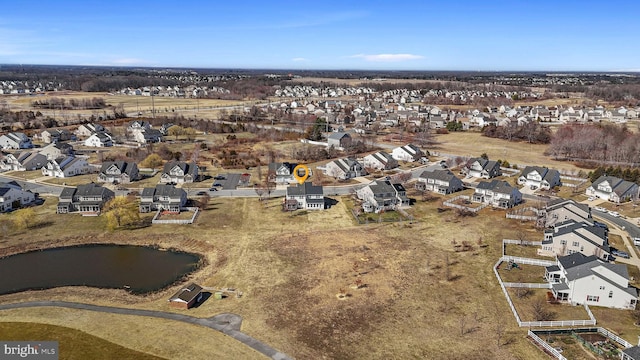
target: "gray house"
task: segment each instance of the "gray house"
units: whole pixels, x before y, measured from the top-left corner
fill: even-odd
[[[0,170],[7,171],[31,171],[40,169],[47,164],[47,157],[35,151],[24,151],[19,153],[5,155],[0,161]]]
[[[399,166],[398,161],[392,157],[392,155],[388,153],[383,151],[379,151],[368,155],[363,158],[363,164],[365,168],[379,170],[388,170],[393,169]]]
[[[139,172],[137,164],[133,162],[127,162],[120,160],[116,161],[109,161],[102,164],[98,177],[98,181],[109,183],[128,183],[139,179]]]
[[[352,138],[351,137],[348,133],[342,132],[332,132],[328,137],[328,145],[336,147],[343,148],[350,146],[352,142]]]
[[[450,170],[446,169],[439,170],[435,169],[431,171],[427,170],[422,172],[418,178],[415,185],[416,189],[423,191],[430,191],[441,194],[450,194],[464,189],[462,181],[455,176]]]
[[[378,180],[372,182],[366,186],[356,191],[356,194],[359,199],[363,201],[363,210],[366,212],[373,212],[377,213],[389,210],[395,210],[396,208],[410,206],[410,201],[406,194],[406,190],[402,184],[393,184],[387,180],[384,181]]]
[[[187,201],[187,194],[185,190],[171,185],[159,184],[154,188],[143,188],[140,198],[140,202],[139,211],[143,213],[160,210],[165,210],[179,213],[180,211],[185,205]]]
[[[475,202],[487,203],[495,207],[502,208],[504,209],[513,207],[522,201],[522,193],[517,189],[513,187],[506,181],[493,180],[490,182],[482,181],[478,184],[471,200]]]
[[[59,202],[57,208],[57,213],[60,214],[75,212],[79,212],[84,216],[95,216],[99,215],[105,203],[115,196],[114,192],[108,189],[94,183],[90,183],[88,184],[80,185],[76,188],[72,187],[65,187],[62,191],[59,197]]]

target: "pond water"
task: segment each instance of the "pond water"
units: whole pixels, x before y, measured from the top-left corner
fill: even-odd
[[[86,286],[102,288],[114,288],[125,289],[135,294],[142,294],[159,290],[168,286],[180,279],[185,275],[197,269],[200,257],[194,254],[160,250],[149,247],[122,245],[87,245],[83,246],[65,247],[30,252],[14,255],[0,259],[0,295],[28,290],[35,290],[66,286]]]

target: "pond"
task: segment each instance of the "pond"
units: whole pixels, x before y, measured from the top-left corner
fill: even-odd
[[[14,293],[29,290],[36,290],[67,286],[83,286],[124,289],[135,294],[144,294],[162,289],[172,284],[198,268],[201,259],[198,255],[181,252],[159,250],[151,247],[107,244],[93,245],[56,248],[13,255],[0,259],[0,294]]]

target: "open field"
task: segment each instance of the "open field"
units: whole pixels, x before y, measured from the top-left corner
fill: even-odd
[[[209,300],[188,314],[206,318],[222,312],[238,313],[244,318],[242,331],[296,358],[404,358],[411,357],[453,359],[472,355],[476,358],[533,359],[545,356],[528,343],[510,316],[505,317],[506,304],[491,269],[500,253],[501,238],[515,236],[521,224],[504,220],[504,211],[487,211],[474,218],[458,218],[453,212],[437,213],[438,202],[418,202],[414,212],[421,222],[356,225],[347,211],[345,198],[337,198],[338,204],[325,212],[285,213],[279,210],[279,200],[271,199],[265,204],[253,199],[225,199],[215,198],[192,226],[152,226],[137,230],[106,232],[102,217],[84,218],[73,215],[51,215],[56,201],[48,201],[37,213],[51,222],[26,233],[10,229],[0,244],[6,254],[34,247],[58,246],[84,242],[111,242],[176,247],[205,254],[209,263],[191,277],[204,286],[233,287],[245,292],[241,299]],[[1,312],[2,321],[38,321],[75,328],[125,347],[132,348],[162,357],[175,358],[179,349],[193,358],[204,358],[187,326],[155,319],[133,320],[74,310],[38,309]],[[166,300],[178,286],[141,298],[123,291],[77,288],[72,292],[64,288],[7,295],[0,298],[3,303],[25,300],[52,299],[177,312],[167,306]],[[164,332],[169,325],[176,343],[163,341],[162,347],[151,349],[144,342],[155,338],[141,330],[122,334],[122,323],[137,323],[155,334]],[[455,253],[451,239],[473,243],[473,250]],[[496,338],[495,327],[506,329],[504,337]],[[335,295],[344,291],[351,296],[339,301]],[[364,285],[357,289],[352,288],[358,276]],[[179,341],[196,343],[185,348],[178,346]],[[485,247],[475,246],[479,235]],[[0,222],[12,218],[10,214],[0,218]],[[82,321],[69,321],[70,317],[78,317]],[[495,227],[498,220],[505,226]],[[93,323],[101,323],[100,330]],[[447,346],[455,341],[456,347]]]
[[[0,338],[6,341],[27,341],[37,339],[40,341],[57,341],[59,344],[59,355],[61,359],[73,360],[74,359],[83,360],[87,358],[87,354],[92,354],[91,358],[96,360],[103,359],[136,359],[145,360],[162,359],[162,358],[138,351],[131,350],[78,330],[65,327],[35,323],[0,322]]]
[[[448,134],[434,136],[438,143],[432,148],[439,153],[454,154],[462,156],[478,157],[485,152],[491,160],[506,160],[511,164],[524,164],[531,165],[546,166],[551,168],[575,171],[580,170],[576,166],[569,162],[557,161],[543,155],[548,145],[540,144],[531,144],[524,142],[510,142],[505,140],[486,137],[478,132],[452,132]]]

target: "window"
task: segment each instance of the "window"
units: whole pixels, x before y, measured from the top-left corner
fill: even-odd
[[[599,300],[599,296],[595,296],[589,295],[587,297],[587,301],[590,302],[598,302]]]
[[[561,240],[560,243],[562,245],[566,245],[567,243],[567,241],[565,240]]]
[[[613,297],[613,291],[610,291],[608,297],[611,298]]]
[[[599,288],[600,290],[604,290],[605,288],[605,286],[600,286]]]
[[[578,247],[579,246],[579,242],[575,241],[573,242],[572,243],[573,248],[574,247]]]

